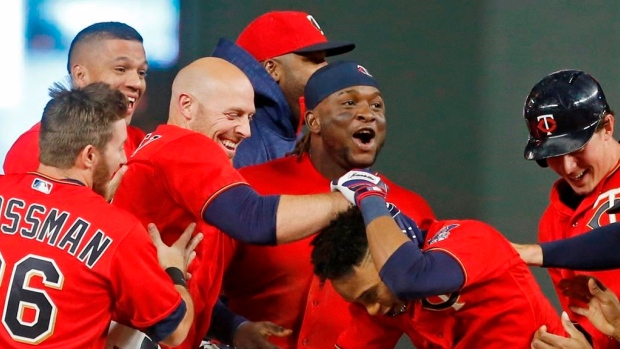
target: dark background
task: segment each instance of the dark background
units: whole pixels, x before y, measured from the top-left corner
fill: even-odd
[[[581,69],[597,77],[606,92],[610,106],[616,108],[619,89],[618,43],[620,31],[620,5],[615,1],[441,1],[289,1],[265,0],[261,1],[181,0],[180,54],[178,66],[169,70],[148,72],[148,101],[134,122],[148,131],[166,120],[172,79],[179,68],[198,58],[210,55],[220,36],[233,40],[252,19],[269,10],[300,10],[312,13],[329,39],[354,41],[358,48],[340,58],[355,60],[365,66],[379,81],[387,105],[388,139],[375,167],[396,182],[423,195],[441,218],[473,218],[491,223],[514,242],[535,242],[538,220],[548,202],[549,189],[556,174],[522,158],[528,132],[522,117],[523,101],[533,85],[547,74],[560,69]],[[547,295],[557,307],[555,295],[544,270],[533,270]],[[411,348],[404,340],[398,348]]]

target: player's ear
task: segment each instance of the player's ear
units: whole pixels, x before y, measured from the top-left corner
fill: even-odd
[[[320,123],[319,119],[316,115],[313,110],[311,110],[306,112],[305,117],[305,122],[308,129],[311,133],[318,133],[320,130]]]
[[[180,93],[177,99],[178,107],[182,115],[186,121],[190,121],[193,117],[192,108],[194,107],[193,98],[192,96],[186,93]]]
[[[613,135],[615,126],[615,118],[613,114],[609,113],[604,117],[603,123],[604,121],[605,138],[608,139],[613,139]]]
[[[85,86],[88,85],[88,73],[87,69],[83,66],[78,64],[75,64],[71,69],[71,76],[73,83],[75,87],[80,87],[80,88]]]
[[[272,59],[268,59],[262,62],[263,66],[271,77],[272,77],[278,84],[281,76],[280,68],[281,70],[280,65],[276,60]]]
[[[79,152],[75,162],[75,167],[82,169],[89,169],[94,168],[95,163],[97,160],[98,153],[97,155],[96,151],[93,145],[88,145]]]

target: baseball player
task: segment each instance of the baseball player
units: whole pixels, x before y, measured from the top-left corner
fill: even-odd
[[[185,285],[186,270],[194,254],[193,250],[202,235],[190,240],[193,229],[192,225],[169,247],[162,243],[156,228],[149,225],[149,234],[137,219],[125,211],[108,204],[104,198],[111,175],[126,160],[122,145],[127,139],[125,118],[127,106],[126,96],[104,83],[95,83],[82,88],[67,90],[59,86],[52,90],[41,121],[41,163],[37,172],[0,176],[0,301],[3,305],[0,333],[0,348],[103,348],[111,319],[144,331],[153,341],[176,345],[185,338],[193,318],[193,304]]]
[[[299,145],[298,154],[258,165],[241,168],[239,173],[261,194],[312,194],[329,192],[329,180],[340,177],[353,168],[367,168],[373,164],[385,140],[386,122],[384,102],[377,81],[360,65],[354,62],[340,61],[320,68],[310,78],[305,88],[307,136]],[[352,319],[347,304],[328,284],[322,285],[312,272],[310,257],[312,236],[294,243],[275,246],[260,246],[236,242],[233,260],[226,272],[223,289],[228,299],[231,310],[253,321],[267,320],[293,330],[292,336],[269,339],[280,348],[332,348],[338,337]],[[425,200],[417,194],[403,188],[381,176],[390,186],[388,198],[426,228],[434,218],[433,212]],[[360,347],[371,348],[376,331],[370,329],[358,338]],[[244,332],[242,328],[235,332],[235,338]]]
[[[197,249],[196,260],[190,269],[192,277],[188,284],[195,303],[196,313],[195,325],[181,348],[195,348],[209,329],[211,311],[219,296],[227,249],[232,237],[249,243],[270,244],[289,242],[306,237],[327,224],[338,212],[346,209],[350,205],[341,195],[334,193],[306,196],[271,195],[261,197],[230,164],[239,143],[250,136],[249,120],[254,112],[252,86],[247,77],[235,66],[219,58],[209,57],[199,59],[181,70],[173,82],[168,122],[147,135],[128,163],[129,168],[114,199],[113,203],[137,215],[142,222],[153,222],[161,229],[163,242],[168,243],[177,239],[179,228],[191,222],[198,222],[198,230],[204,233],[205,239]]]
[[[144,136],[144,132],[137,128],[129,125],[138,103],[146,90],[146,72],[148,67],[141,35],[133,28],[123,23],[115,22],[101,22],[90,25],[78,33],[71,43],[68,56],[67,69],[74,87],[82,87],[94,82],[104,82],[119,90],[127,97],[128,106],[125,118],[127,129],[128,139],[124,146],[127,158],[131,155]],[[11,147],[6,155],[3,169],[6,174],[36,171],[39,164],[39,141],[40,123],[37,124],[20,136]],[[120,178],[126,169],[122,167],[112,184],[117,187]]]
[[[548,75],[535,85],[527,97],[524,108],[524,116],[529,132],[529,138],[524,154],[526,159],[535,161],[542,167],[549,167],[560,176],[551,189],[550,202],[540,221],[538,240],[543,243],[578,235],[616,221],[616,215],[605,212],[617,202],[617,197],[620,190],[620,176],[617,171],[620,164],[620,145],[613,136],[615,119],[599,83],[591,76],[581,71],[563,70]],[[594,328],[586,318],[571,311],[572,300],[561,294],[558,286],[561,279],[571,278],[584,272],[549,267],[549,273],[555,286],[562,307],[573,321],[577,322],[591,335],[595,348],[620,348],[620,344]],[[617,294],[620,290],[620,273],[616,271],[588,272],[599,279]]]
[[[467,220],[434,221],[427,231],[421,231],[412,220],[396,209],[389,210],[385,201],[386,193],[385,185],[378,176],[362,171],[350,171],[332,184],[332,189],[340,191],[357,206],[343,214],[319,234],[313,242],[312,260],[315,272],[322,280],[329,280],[336,291],[346,300],[352,302],[353,322],[337,341],[337,348],[359,348],[356,339],[364,322],[373,322],[384,328],[383,348],[392,348],[403,333],[407,334],[417,348],[529,348],[533,333],[544,324],[551,333],[563,334],[562,325],[555,311],[540,289],[528,268],[507,240],[493,228],[479,221]]]
[[[254,88],[255,94],[256,113],[250,125],[253,136],[241,144],[233,161],[235,168],[258,164],[282,157],[293,150],[303,125],[303,115],[299,101],[303,94],[304,87],[311,74],[326,64],[325,57],[342,54],[354,50],[355,44],[348,42],[328,41],[323,31],[313,16],[302,11],[272,11],[259,16],[246,26],[234,43],[221,38],[212,55],[226,60],[234,64],[248,76]]]

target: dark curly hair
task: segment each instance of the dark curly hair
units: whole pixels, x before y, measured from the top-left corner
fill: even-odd
[[[368,252],[368,242],[366,234],[365,225],[361,212],[355,205],[346,211],[340,214],[321,232],[313,239],[312,244],[313,248],[311,256],[311,260],[314,267],[314,272],[320,279],[323,283],[326,279],[334,280],[352,274],[354,266],[360,264]]]

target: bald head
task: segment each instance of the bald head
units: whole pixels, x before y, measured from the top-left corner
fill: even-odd
[[[250,136],[249,120],[254,113],[254,91],[248,78],[241,70],[232,64],[222,59],[213,57],[207,57],[196,60],[182,69],[173,80],[168,123],[192,130],[201,133],[218,142],[231,159],[240,140]]]

